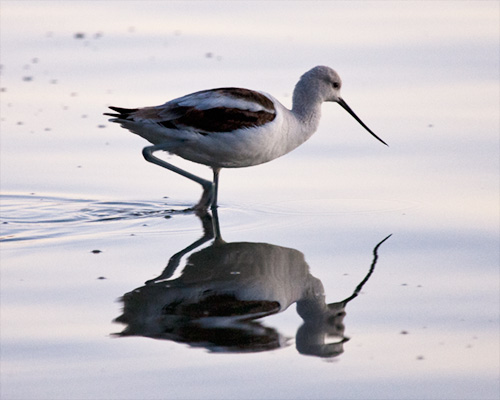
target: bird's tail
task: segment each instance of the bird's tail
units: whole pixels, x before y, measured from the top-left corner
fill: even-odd
[[[137,108],[133,109],[123,108],[111,106],[109,108],[114,111],[116,111],[116,113],[104,113],[104,115],[113,117],[118,119],[125,120],[130,119],[131,115],[139,110]]]

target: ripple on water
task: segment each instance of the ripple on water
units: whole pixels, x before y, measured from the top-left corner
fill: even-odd
[[[53,196],[25,195],[0,195],[1,212],[0,241],[10,242],[106,234],[120,234],[165,235],[195,232],[202,234],[201,224],[194,218],[178,218],[184,215],[194,217],[193,212],[189,210],[190,204],[169,204],[166,200],[125,202],[119,201],[103,201]],[[260,229],[274,225],[285,227],[301,223],[302,219],[293,217],[314,216],[344,215],[367,213],[399,212],[420,206],[419,204],[406,201],[362,199],[318,199],[314,200],[294,200],[260,204],[242,204],[226,206],[222,205],[219,212],[224,232]]]
[[[115,231],[126,231],[151,224],[156,221],[161,221],[174,215],[188,214],[186,205],[171,205],[164,201],[130,202],[108,201],[101,201],[50,196],[28,195],[0,195],[1,217],[1,232],[0,241],[6,242],[54,238],[64,236],[79,236],[100,233],[109,233]],[[177,224],[173,227],[172,232],[178,232],[198,229],[199,227],[188,228],[182,224]]]
[[[352,214],[373,213],[399,212],[420,207],[422,203],[408,201],[385,199],[353,199],[331,198],[324,198],[322,199],[316,199],[294,200],[264,203],[255,206],[255,211],[260,213],[269,214],[297,216],[311,216]]]

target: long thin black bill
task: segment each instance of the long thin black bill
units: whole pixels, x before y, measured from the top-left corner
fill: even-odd
[[[343,108],[354,118],[373,136],[382,143],[387,146],[389,145],[380,138],[365,125],[361,120],[347,104],[344,100],[340,98],[337,103]]]

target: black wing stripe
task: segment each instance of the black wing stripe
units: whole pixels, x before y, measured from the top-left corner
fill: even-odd
[[[160,125],[170,129],[175,129],[190,128],[201,132],[228,132],[243,128],[249,128],[261,126],[275,119],[276,114],[265,111],[260,111],[256,112],[252,111],[238,109],[221,107],[204,110],[199,110],[193,107],[188,109],[182,117],[170,120],[159,122]]]

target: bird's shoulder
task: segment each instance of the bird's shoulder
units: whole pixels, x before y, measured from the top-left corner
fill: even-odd
[[[165,104],[170,106],[177,105],[183,107],[193,107],[199,110],[204,110],[223,107],[258,112],[258,111],[275,112],[275,107],[273,102],[269,96],[261,92],[243,88],[231,87],[220,88],[205,90],[193,93],[171,101]]]

